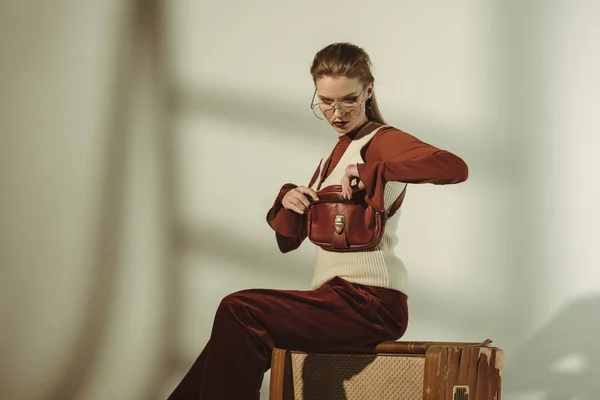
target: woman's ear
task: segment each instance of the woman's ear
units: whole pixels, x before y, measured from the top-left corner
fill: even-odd
[[[374,83],[370,83],[366,88],[366,95],[367,99],[372,98],[374,90]]]

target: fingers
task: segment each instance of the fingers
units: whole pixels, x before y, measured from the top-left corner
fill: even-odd
[[[312,199],[316,201],[319,200],[318,197],[317,193],[312,189],[307,187],[301,186],[296,187],[298,188],[294,188],[304,194],[309,195]]]
[[[286,208],[299,214],[304,214],[304,211],[305,209],[302,205],[302,207],[295,204],[289,204]]]
[[[341,195],[342,198],[349,198],[348,194],[349,190],[350,182],[349,184],[349,179],[345,174],[341,181],[342,194]]]
[[[353,194],[353,190],[351,184],[349,183],[347,183],[345,189],[345,195],[346,199],[351,199]]]
[[[308,198],[302,193],[298,191],[297,191],[291,195],[291,199],[293,203],[299,206],[299,207],[306,208],[310,205],[310,202]]]
[[[287,196],[282,200],[282,203],[283,207],[287,209],[295,212],[299,214],[304,214],[306,207],[300,200],[294,197],[285,195]]]
[[[342,191],[342,196],[343,198],[350,199],[352,196],[351,179],[352,181],[352,169],[350,164],[345,170],[344,176],[343,177],[341,181]]]
[[[282,201],[282,205],[287,209],[291,210],[299,214],[304,214],[310,203],[309,199],[304,195],[306,194],[317,200],[319,199],[315,191],[309,188],[303,187],[298,187],[289,191],[284,197]]]
[[[360,180],[356,177],[357,183],[353,188],[352,183],[352,179],[356,178],[350,174],[346,173],[341,181],[342,191],[342,197],[344,198],[351,199],[353,195],[355,189],[361,190],[366,188],[366,185]]]
[[[285,207],[301,214],[305,211],[309,204],[308,200],[302,194],[294,196],[293,194],[287,198],[285,202],[282,202]]]

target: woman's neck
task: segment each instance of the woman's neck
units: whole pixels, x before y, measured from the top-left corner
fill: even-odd
[[[339,136],[340,138],[347,137],[352,140],[359,134],[362,130],[370,121],[365,118],[365,120],[360,123],[357,127],[348,132],[340,134]]]

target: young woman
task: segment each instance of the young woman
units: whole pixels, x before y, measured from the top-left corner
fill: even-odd
[[[408,321],[407,297],[405,293],[406,271],[401,261],[394,253],[398,212],[387,222],[384,237],[375,249],[357,252],[329,252],[316,246],[316,261],[311,290],[276,290],[254,289],[237,292],[224,297],[217,310],[210,339],[203,351],[169,399],[240,400],[257,400],[264,374],[269,369],[272,347],[313,352],[370,350],[383,341],[400,339],[406,330]],[[363,49],[348,43],[335,43],[324,48],[316,54],[310,71],[316,87],[312,108],[316,116],[327,121],[338,134],[338,142],[332,151],[322,159],[308,186],[284,185],[267,215],[267,221],[274,231],[280,251],[287,252],[298,248],[307,236],[304,215],[310,199],[318,200],[317,188],[341,183],[343,196],[350,198],[354,189],[366,189],[366,201],[390,207],[408,183],[454,184],[467,180],[469,170],[462,159],[451,153],[425,143],[413,136],[394,128],[385,126],[374,95],[374,80],[369,56]]]

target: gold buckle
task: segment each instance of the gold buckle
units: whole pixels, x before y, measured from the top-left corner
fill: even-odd
[[[345,223],[345,219],[343,215],[337,215],[335,218],[334,227],[335,225],[335,231],[337,234],[341,234],[343,232]]]

